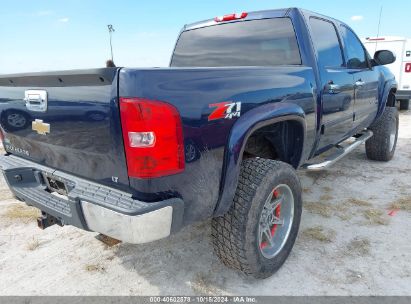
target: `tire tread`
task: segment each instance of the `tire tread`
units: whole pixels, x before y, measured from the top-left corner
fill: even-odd
[[[260,184],[264,181],[265,176],[274,170],[279,170],[281,166],[286,166],[293,170],[291,166],[282,162],[259,158],[253,158],[244,160],[241,167],[237,190],[234,197],[233,203],[229,211],[223,216],[212,219],[212,242],[215,253],[226,266],[230,267],[242,272],[247,275],[256,275],[253,270],[255,268],[249,262],[246,257],[246,244],[245,240],[246,228],[244,224],[248,221],[248,216],[252,201]]]
[[[394,107],[387,107],[384,111],[382,115],[369,129],[373,131],[374,135],[370,139],[366,141],[366,154],[368,159],[379,161],[387,161],[391,160],[395,151],[395,145],[393,151],[389,151],[389,140],[390,132],[389,127],[392,121],[396,121],[397,127],[398,129],[398,110]]]

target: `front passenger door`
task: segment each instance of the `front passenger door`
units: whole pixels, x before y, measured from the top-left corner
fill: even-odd
[[[378,110],[378,83],[379,73],[371,67],[369,60],[369,56],[362,44],[354,32],[344,25],[341,25],[341,32],[344,44],[347,67],[353,77],[355,93],[354,112],[354,128],[357,130],[368,126],[374,119]]]

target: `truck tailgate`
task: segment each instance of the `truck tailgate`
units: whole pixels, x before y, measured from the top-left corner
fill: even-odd
[[[107,68],[102,69],[17,75],[0,75],[0,123],[5,135],[4,145],[7,152],[49,167],[54,168],[108,185],[129,186],[120,125],[117,92],[117,68]]]

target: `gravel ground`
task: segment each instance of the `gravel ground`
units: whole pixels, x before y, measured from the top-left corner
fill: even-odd
[[[72,227],[52,227],[44,231],[37,228],[35,223],[36,211],[13,199],[3,179],[0,182],[0,295],[177,295],[210,294],[277,295],[411,295],[411,187],[411,111],[400,114],[400,134],[395,158],[390,163],[380,163],[367,160],[362,146],[325,173],[299,173],[304,187],[304,209],[300,233],[293,251],[285,265],[271,278],[261,281],[250,279],[224,267],[213,254],[210,242],[210,230],[208,221],[185,229],[181,232],[167,239],[144,245],[120,244],[108,247],[94,238],[95,233],[87,233]]]

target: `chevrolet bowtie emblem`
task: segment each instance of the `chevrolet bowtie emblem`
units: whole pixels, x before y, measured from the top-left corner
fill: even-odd
[[[36,120],[32,122],[32,130],[36,131],[38,134],[45,135],[48,133],[50,133],[50,124],[46,123],[43,123],[43,120],[38,119],[34,119]]]

